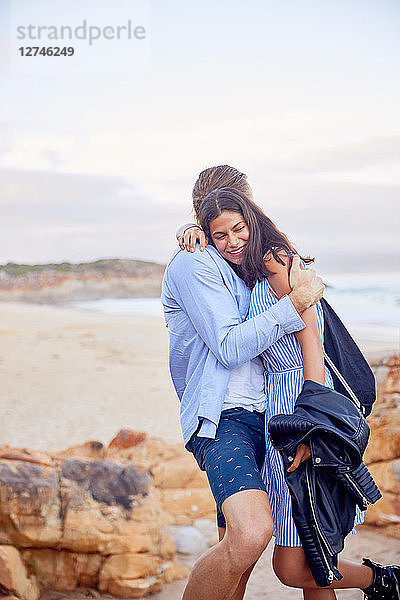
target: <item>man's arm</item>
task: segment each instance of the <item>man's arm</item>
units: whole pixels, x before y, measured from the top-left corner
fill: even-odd
[[[303,328],[304,324],[288,296],[284,296],[277,304],[260,314],[243,322],[245,315],[240,315],[236,299],[224,283],[221,272],[210,253],[197,251],[193,254],[181,252],[169,266],[169,279],[175,288],[174,295],[180,302],[197,332],[219,361],[227,368],[232,369],[256,357],[285,334],[294,332]]]

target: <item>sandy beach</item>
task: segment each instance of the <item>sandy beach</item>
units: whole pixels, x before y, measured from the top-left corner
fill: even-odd
[[[375,560],[380,561],[384,564],[399,563],[400,559],[400,541],[382,536],[370,529],[360,526],[358,534],[347,536],[345,548],[341,556],[346,559],[360,563],[363,556],[369,556]],[[291,600],[301,600],[303,591],[283,586],[273,572],[271,565],[273,546],[273,542],[271,542],[257,564],[247,586],[245,600]],[[181,598],[186,582],[174,582],[158,594],[154,595],[154,600],[177,600]],[[360,600],[364,597],[361,591],[353,589],[336,591],[337,599],[342,600]],[[187,560],[186,564],[191,565],[194,560]],[[185,562],[185,557],[180,557],[181,562]]]
[[[118,430],[124,427],[148,432],[152,436],[161,437],[168,441],[181,441],[178,417],[178,401],[171,383],[168,367],[168,338],[163,319],[159,317],[112,315],[55,306],[2,302],[0,306],[0,360],[2,399],[0,410],[0,434],[2,443],[44,450],[57,450],[92,439],[108,442]],[[366,338],[358,340],[367,356],[374,357],[397,350],[392,341],[372,341]]]
[[[0,303],[0,361],[2,400],[0,408],[0,440],[4,444],[54,451],[92,439],[106,443],[123,427],[143,431],[171,442],[181,440],[178,418],[178,402],[172,387],[168,370],[168,345],[167,332],[162,319],[158,317],[116,316],[61,307],[6,303]],[[348,537],[345,555],[358,560],[366,553],[384,562],[400,562],[400,544],[398,540],[384,537],[373,531],[361,527],[359,535]],[[270,563],[271,547],[260,561],[250,581],[246,599],[251,600],[266,598],[301,598],[300,591],[284,588],[271,572]],[[390,341],[371,341],[366,338],[357,340],[369,358],[399,350]],[[156,597],[160,600],[173,600],[180,597],[185,582],[177,582],[165,587]],[[362,597],[361,591],[339,592],[338,597],[349,600]],[[185,560],[190,564],[192,558]]]
[[[168,441],[181,441],[178,417],[178,402],[170,382],[167,358],[168,346],[167,331],[161,318],[152,318],[105,315],[101,313],[38,305],[2,303],[0,311],[0,346],[2,393],[0,413],[0,434],[2,443],[45,450],[57,450],[92,439],[107,442],[123,427],[150,432],[151,436],[162,437]]]

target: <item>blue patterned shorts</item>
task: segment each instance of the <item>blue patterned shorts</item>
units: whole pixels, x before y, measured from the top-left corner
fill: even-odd
[[[225,519],[221,510],[221,506],[225,499],[242,490],[259,490],[266,491],[266,486],[261,476],[261,469],[263,465],[266,453],[265,434],[265,413],[251,412],[242,408],[234,408],[222,412],[215,439],[197,437],[195,432],[186,445],[187,450],[192,452],[201,469],[206,472],[208,479],[217,507],[217,521],[219,527],[226,527]]]

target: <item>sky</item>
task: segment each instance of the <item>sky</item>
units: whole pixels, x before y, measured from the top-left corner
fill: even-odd
[[[400,107],[400,3],[395,0],[116,0],[0,0],[0,208],[0,262],[80,261],[108,257],[137,258],[165,263],[175,247],[175,228],[193,219],[190,192],[200,170],[216,164],[231,164],[247,174],[257,202],[304,254],[316,256],[321,269],[329,271],[396,269],[399,255]],[[76,50],[73,57],[20,57],[17,48],[40,43],[16,38],[16,27],[33,23],[47,26],[78,25],[114,26],[128,22],[145,27],[145,40],[95,40],[90,47],[86,39],[66,42]],[[57,42],[41,39],[40,44],[54,46]]]

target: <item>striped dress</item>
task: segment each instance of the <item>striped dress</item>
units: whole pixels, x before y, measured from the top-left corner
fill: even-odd
[[[277,414],[289,414],[293,412],[295,401],[301,390],[304,380],[302,354],[300,346],[294,334],[287,334],[276,342],[261,355],[267,373],[267,407],[266,414],[267,422],[270,417]],[[290,493],[284,479],[283,463],[279,452],[274,448],[267,434],[266,445],[266,457],[262,474],[266,484],[273,515],[275,543],[279,545],[293,547],[302,546],[292,516],[292,510]],[[271,291],[267,279],[256,283],[251,296],[249,311],[249,318],[261,313],[278,301]],[[317,315],[319,331],[323,338],[324,319],[321,305],[317,302]],[[333,388],[332,378],[327,368],[325,368],[325,383],[327,387]],[[362,523],[364,519],[364,515],[357,506],[355,525]]]

